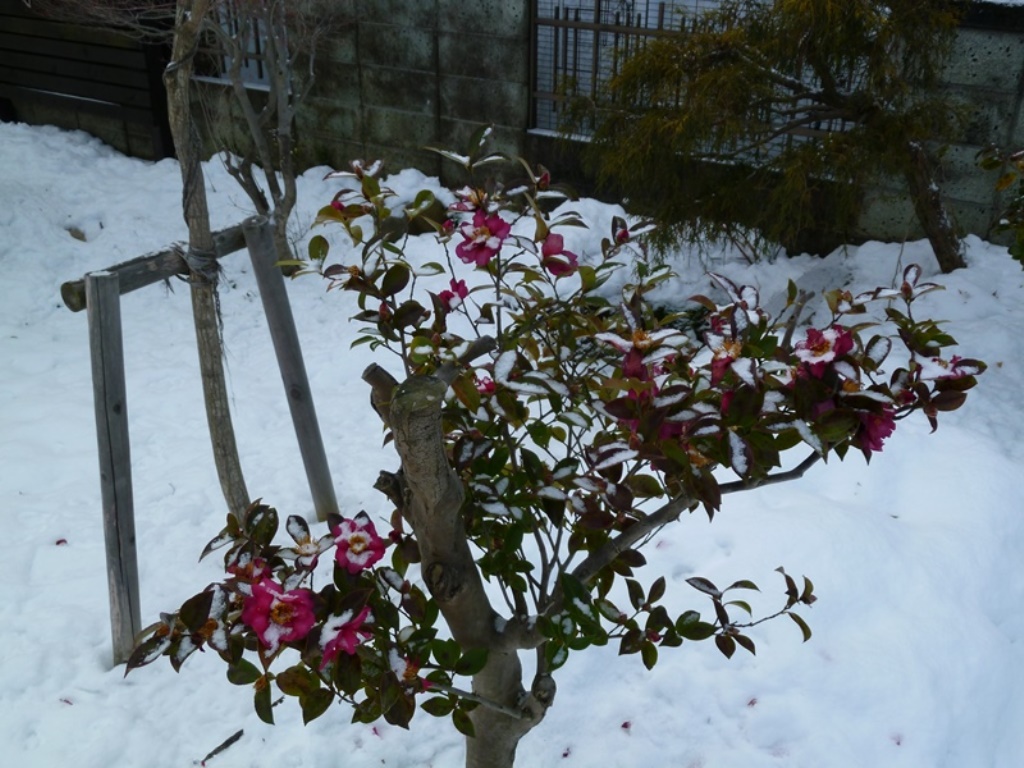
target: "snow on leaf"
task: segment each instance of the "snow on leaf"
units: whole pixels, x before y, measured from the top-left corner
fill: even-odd
[[[753,360],[746,358],[741,358],[734,361],[730,366],[731,369],[741,380],[745,384],[752,387],[756,385],[756,367]]]
[[[515,350],[507,350],[501,354],[494,363],[494,380],[502,384],[508,385],[510,376],[516,360],[516,354]]]
[[[716,598],[721,597],[722,592],[709,580],[702,577],[692,577],[685,580],[692,587],[703,593]]]
[[[544,486],[536,491],[537,496],[560,501],[564,500],[568,497],[563,490],[553,486]]]
[[[556,416],[557,420],[577,428],[586,429],[590,427],[590,421],[583,415],[574,411],[567,411]]]
[[[510,516],[512,512],[511,508],[502,502],[496,501],[489,501],[485,502],[481,502],[480,507],[487,513],[500,517]]]
[[[887,337],[878,337],[870,343],[864,354],[878,366],[883,362],[890,352],[892,347],[892,341]]]
[[[634,458],[638,455],[636,451],[623,442],[619,441],[602,447],[596,452],[594,470],[598,471],[612,467],[630,460]]]
[[[801,439],[813,449],[818,455],[823,455],[823,447],[820,438],[814,434],[807,423],[803,421],[791,421],[776,425],[775,429],[782,430],[791,428],[796,430]]]
[[[730,463],[734,471],[741,476],[747,475],[750,469],[750,465],[749,448],[746,443],[736,432],[729,430]]]
[[[601,491],[602,486],[592,479],[585,477],[579,477],[574,480],[574,484],[583,491],[594,493]]]
[[[838,361],[834,363],[834,370],[845,378],[853,381],[857,381],[859,377],[858,376],[857,369],[848,363],[843,361]]]

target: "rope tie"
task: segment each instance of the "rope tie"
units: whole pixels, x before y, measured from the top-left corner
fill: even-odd
[[[216,284],[220,271],[220,267],[217,261],[215,250],[200,249],[189,246],[182,256],[190,271],[208,282]]]

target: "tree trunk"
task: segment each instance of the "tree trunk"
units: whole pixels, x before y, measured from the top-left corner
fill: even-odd
[[[189,247],[185,258],[189,266],[192,301],[205,403],[215,463],[224,496],[231,514],[242,515],[250,501],[243,477],[232,425],[223,365],[223,353],[216,288],[217,268],[200,156],[200,143],[190,104],[190,82],[195,52],[198,46],[203,23],[210,9],[211,0],[179,0],[171,61],[164,75],[167,92],[169,120],[183,180],[183,212],[189,231]]]
[[[473,694],[484,702],[470,713],[476,736],[467,739],[466,768],[512,768],[519,740],[540,722],[555,693],[550,677],[541,674],[529,694],[524,690],[518,648],[523,648],[499,629],[505,622],[499,619],[486,594],[466,536],[461,511],[464,495],[462,483],[448,462],[443,440],[441,410],[448,382],[433,376],[409,377],[393,394],[374,384],[377,402],[391,403],[383,417],[394,433],[395,445],[401,459],[402,513],[415,532],[421,553],[423,577],[455,639],[463,649],[484,648],[488,650],[487,664],[473,679]]]
[[[933,165],[923,146],[917,142],[909,142],[907,146],[908,152],[908,160],[905,169],[905,178],[917,217],[934,251],[943,274],[965,267],[962,243],[942,200],[939,188],[935,182]]]

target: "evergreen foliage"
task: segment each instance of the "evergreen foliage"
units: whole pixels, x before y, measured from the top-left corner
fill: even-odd
[[[831,231],[847,236],[856,220],[866,183],[885,174],[903,176],[926,233],[946,238],[947,260],[959,260],[959,243],[937,197],[928,200],[933,173],[921,147],[950,138],[959,124],[959,115],[949,98],[937,90],[939,75],[953,39],[957,18],[953,4],[944,0],[770,0],[726,0],[721,7],[686,23],[683,33],[652,38],[623,63],[602,102],[575,106],[576,119],[594,120],[593,158],[601,182],[613,185],[664,223],[663,240],[734,237],[752,228],[768,238],[792,246],[824,223]],[[963,265],[945,262],[939,246],[935,247],[944,270]]]

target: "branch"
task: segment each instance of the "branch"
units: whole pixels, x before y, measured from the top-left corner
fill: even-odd
[[[390,413],[391,401],[398,383],[396,379],[384,368],[377,363],[373,363],[363,371],[362,379],[371,386],[371,405],[382,421],[387,429],[391,429],[391,420]]]
[[[441,684],[430,681],[427,686],[428,690],[451,694],[467,700],[476,702],[491,709],[519,720],[527,720],[532,719],[531,714],[525,710],[512,708],[465,690]]]
[[[599,550],[591,554],[573,570],[572,575],[585,585],[617,557],[637,542],[678,518],[682,512],[693,507],[698,501],[683,495],[671,500],[653,513],[638,521],[609,541]]]
[[[497,346],[495,340],[489,336],[483,336],[473,341],[459,357],[456,362],[447,362],[441,365],[435,375],[448,386],[455,379],[459,367],[467,365],[476,359],[494,350]]]
[[[814,465],[823,458],[822,454],[815,452],[806,457],[800,464],[790,470],[770,475],[756,482],[737,481],[720,485],[720,493],[726,494],[750,490],[763,486],[781,483],[801,478]]]

